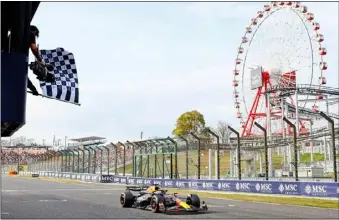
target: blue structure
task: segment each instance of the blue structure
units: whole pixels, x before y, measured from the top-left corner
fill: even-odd
[[[12,135],[24,125],[26,121],[26,106],[27,86],[28,64],[29,42],[29,28],[32,19],[39,6],[40,2],[1,2],[1,137],[8,137]]]

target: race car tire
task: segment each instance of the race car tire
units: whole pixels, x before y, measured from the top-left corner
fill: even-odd
[[[186,203],[193,206],[197,208],[200,208],[201,203],[200,200],[199,196],[195,194],[192,194],[187,198]]]
[[[160,203],[164,203],[164,198],[163,196],[158,194],[159,195],[153,195],[150,202],[151,211],[154,213],[156,213],[160,212],[159,205]]]
[[[125,207],[130,207],[132,206],[134,202],[134,198],[133,194],[129,191],[126,191],[120,195],[120,203],[122,207],[127,208]]]

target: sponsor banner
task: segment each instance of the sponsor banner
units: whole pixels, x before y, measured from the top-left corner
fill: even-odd
[[[296,182],[273,182],[274,184],[274,192],[275,194],[286,195],[300,195],[300,183]]]
[[[130,177],[132,178],[128,178],[128,183],[126,184],[132,185],[136,185],[137,184],[136,181],[137,183],[137,178]]]
[[[129,179],[125,176],[106,175],[101,175],[100,180],[101,183],[117,183],[126,184],[130,184],[131,180],[127,180]],[[93,176],[93,181],[96,181],[97,179],[97,177],[95,176]]]
[[[130,178],[124,177],[127,178],[127,184],[132,185],[148,185],[159,184],[161,187],[162,183],[162,180],[158,181],[157,180],[159,179],[152,179],[142,178],[128,177]],[[153,181],[156,180],[156,182]]]
[[[317,197],[330,197],[339,198],[339,184],[337,183],[329,183],[309,182],[300,182],[300,195],[304,196]]]
[[[269,181],[250,181],[246,180],[242,181],[232,180],[215,180],[173,179],[162,179],[148,178],[132,177],[109,175],[90,175],[76,174],[54,173],[53,175],[63,178],[75,178],[90,181],[99,181],[102,183],[115,183],[135,185],[150,185],[157,184],[164,188],[180,188],[200,190],[221,191],[245,193],[269,194],[280,195],[300,196],[317,197],[326,197],[339,198],[339,187],[338,183],[332,182],[315,182]],[[50,173],[38,172],[40,176],[48,175]]]
[[[114,181],[114,175],[101,175],[100,182],[103,183],[113,183]]]
[[[204,189],[203,184],[204,183],[200,180],[190,180],[189,183],[189,188],[197,190],[202,190]]]
[[[99,182],[100,180],[100,176],[94,176],[94,180],[95,182]]]
[[[91,181],[91,176],[90,175],[86,175],[86,177],[85,181]]]
[[[188,180],[179,180],[181,179],[177,180],[174,182],[175,184],[175,186],[173,187],[178,188],[190,188],[190,181]]]
[[[127,184],[128,181],[126,180],[129,179],[125,176],[121,177],[120,178],[120,182],[119,183],[123,184]]]
[[[113,183],[120,183],[120,178],[122,177],[117,176],[113,176]]]
[[[149,184],[154,184],[155,186],[155,184],[160,186],[161,188],[163,184],[163,183],[162,179],[151,179],[152,182]]]
[[[208,180],[201,180],[203,181],[199,181],[203,184],[199,184],[197,189],[202,190],[219,190],[220,181]]]
[[[164,179],[163,178],[161,187],[168,188],[175,188],[175,181],[172,179]]]
[[[232,191],[236,192],[249,193],[256,193],[256,189],[255,188],[256,182],[252,181],[232,181]]]

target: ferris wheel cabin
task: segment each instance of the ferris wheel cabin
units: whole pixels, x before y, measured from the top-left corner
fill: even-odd
[[[327,53],[327,52],[326,48],[319,48],[319,55],[326,55]]]

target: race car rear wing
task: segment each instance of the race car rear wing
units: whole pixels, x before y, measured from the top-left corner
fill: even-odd
[[[148,188],[144,186],[131,185],[127,185],[126,188],[126,190],[136,191],[140,191],[145,190]]]
[[[147,185],[126,185],[126,190],[135,191],[141,191],[146,190],[151,186]],[[160,186],[156,184],[154,185],[152,186]]]

